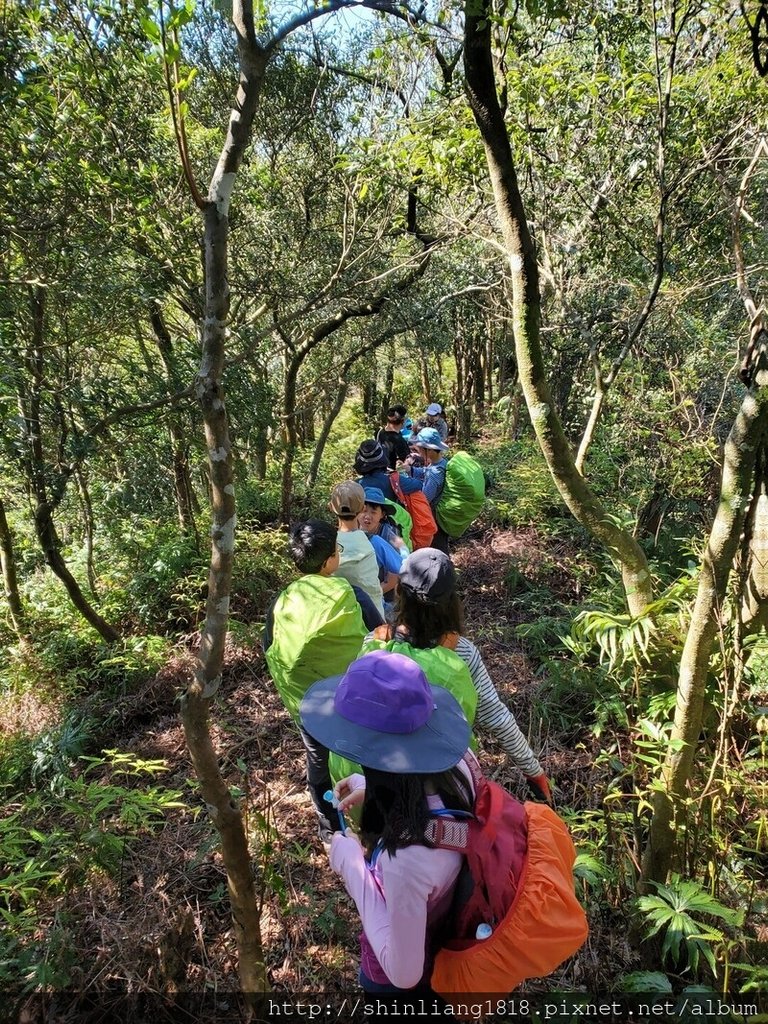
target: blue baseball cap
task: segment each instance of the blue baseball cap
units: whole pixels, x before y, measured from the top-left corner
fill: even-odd
[[[368,504],[380,506],[387,515],[395,515],[396,510],[393,504],[386,499],[381,489],[377,487],[372,487],[364,486],[365,499],[365,503]]]

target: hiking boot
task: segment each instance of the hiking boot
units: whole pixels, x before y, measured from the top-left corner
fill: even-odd
[[[326,855],[330,855],[331,843],[334,832],[331,829],[320,824],[318,827],[318,833]]]

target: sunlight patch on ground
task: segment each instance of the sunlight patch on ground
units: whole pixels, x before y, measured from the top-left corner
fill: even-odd
[[[61,713],[61,706],[54,703],[51,695],[37,693],[29,690],[22,693],[4,693],[0,702],[0,735],[12,736],[21,734],[29,736],[33,736],[51,728],[59,722]]]

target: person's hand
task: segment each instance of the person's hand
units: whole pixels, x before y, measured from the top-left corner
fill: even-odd
[[[345,834],[334,832],[328,853],[331,869],[337,873],[342,873],[341,869],[345,860],[353,860],[359,857],[364,859],[365,855],[361,842],[355,835],[349,832]]]
[[[537,800],[547,803],[551,807],[555,806],[549,782],[545,774],[541,774],[537,776],[526,776],[527,781],[530,794]]]
[[[338,810],[345,814],[352,807],[363,803],[366,784],[364,776],[358,772],[340,780],[334,788],[334,795],[338,801]]]

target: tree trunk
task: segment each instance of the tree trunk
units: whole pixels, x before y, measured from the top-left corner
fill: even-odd
[[[478,6],[467,0],[465,12],[465,36],[464,59],[469,103],[482,138],[501,229],[509,259],[512,289],[512,315],[518,368],[523,391],[537,438],[559,492],[574,516],[604,544],[621,573],[630,614],[638,616],[653,598],[652,582],[645,555],[633,537],[609,520],[603,507],[589,489],[577,469],[567,440],[555,409],[546,379],[540,345],[540,305],[538,271],[535,249],[528,227],[506,128],[497,97],[491,53],[491,14],[487,1]]]
[[[471,439],[472,419],[472,407],[467,403],[458,407],[457,412],[457,446],[464,447],[468,445]]]
[[[755,474],[757,448],[768,440],[768,358],[763,346],[760,355],[755,389],[745,397],[726,443],[719,504],[701,564],[697,595],[680,663],[672,741],[680,746],[679,750],[670,748],[663,771],[664,790],[654,793],[651,827],[642,865],[642,882],[664,882],[675,863],[676,849],[676,815],[686,798],[703,716],[706,679],[716,633],[720,625],[719,613],[738,546]]]
[[[481,415],[484,409],[485,403],[485,383],[484,348],[479,344],[473,348],[473,362],[474,366],[473,383],[473,405],[476,414]]]
[[[187,448],[184,431],[177,414],[171,414],[169,422],[169,433],[172,449],[174,481],[174,495],[179,525],[183,534],[198,536],[193,511],[193,492],[187,457]],[[180,390],[180,383],[173,350],[173,343],[158,303],[153,303],[150,307],[150,319],[159,353],[164,369],[166,381],[171,391]]]
[[[92,606],[83,593],[78,583],[69,570],[60,552],[60,543],[50,505],[44,497],[39,497],[34,516],[36,533],[47,563],[51,569],[63,584],[74,606],[80,613],[99,634],[106,643],[111,644],[120,639],[120,633],[103,618]]]
[[[209,706],[221,683],[229,610],[236,521],[236,510],[231,447],[223,386],[227,321],[229,314],[228,255],[228,211],[236,175],[249,139],[269,55],[257,42],[251,5],[235,1],[233,17],[238,36],[241,78],[237,97],[230,119],[227,136],[204,203],[205,297],[201,361],[195,389],[203,417],[212,510],[212,541],[206,610],[194,676],[182,700],[181,713],[188,748],[200,783],[201,796],[218,832],[228,881],[241,987],[247,999],[269,989],[261,942],[259,913],[242,813],[222,777],[208,726]]]
[[[257,480],[264,481],[267,470],[267,460],[268,432],[267,427],[263,420],[259,419],[254,429],[255,437],[254,462],[254,472]]]
[[[484,356],[485,384],[485,390],[487,397],[488,404],[492,407],[494,400],[494,389],[493,385],[494,377],[494,351],[493,336],[490,330],[488,330]]]
[[[26,619],[18,585],[18,581],[16,571],[12,537],[1,496],[0,499],[0,565],[2,569],[4,592],[8,603],[12,626],[18,637],[24,639]]]
[[[34,515],[36,534],[47,563],[56,576],[61,580],[74,606],[108,644],[119,640],[120,634],[90,604],[60,553],[60,543],[53,516],[54,510],[63,498],[68,480],[74,467],[60,466],[52,489],[54,497],[49,497],[45,454],[42,437],[41,396],[46,386],[44,371],[45,312],[46,292],[41,286],[34,286],[30,292],[30,305],[32,317],[31,333],[26,353],[26,359],[30,382],[29,395],[19,397],[22,430],[26,448],[25,461],[28,479],[36,504]]]
[[[289,362],[286,371],[284,383],[283,413],[284,433],[285,442],[283,454],[283,463],[281,477],[281,519],[286,525],[289,521],[292,500],[293,482],[293,463],[296,449],[298,445],[296,398],[297,381],[299,370],[305,356],[298,353]]]
[[[579,473],[583,475],[583,469],[586,456],[592,443],[597,426],[601,416],[606,394],[602,387],[598,386],[594,396],[588,420],[583,433],[575,461],[575,466]]]
[[[306,481],[307,487],[311,489],[315,486],[323,453],[329,437],[333,424],[340,413],[347,395],[349,387],[349,382],[345,379],[339,384],[334,401],[324,420],[313,454]]]
[[[461,408],[463,402],[464,390],[464,371],[462,347],[457,330],[454,336],[453,347],[456,376],[454,388],[454,403],[457,409]]]
[[[394,351],[389,356],[385,374],[384,390],[380,397],[380,422],[385,422],[387,412],[392,404],[392,395],[394,384]]]
[[[299,437],[299,442],[301,447],[314,443],[315,437],[314,409],[304,405],[297,413],[297,430]]]
[[[428,356],[421,347],[419,350],[419,367],[423,398],[425,406],[432,403]]]
[[[98,600],[98,587],[94,563],[94,521],[92,505],[86,479],[80,470],[76,469],[74,474],[77,483],[83,511],[87,575],[92,596]]]
[[[175,417],[169,424],[169,434],[171,442],[173,455],[174,493],[179,526],[182,533],[196,536],[196,528],[193,509],[193,491],[189,468],[187,449],[184,433]]]
[[[377,416],[378,412],[377,405],[377,383],[375,377],[366,381],[363,388],[363,409],[365,417],[369,423],[373,423],[377,421]],[[372,368],[372,372],[375,372],[375,368]]]
[[[509,437],[513,440],[517,438],[519,431],[521,406],[523,397],[521,389],[515,384],[510,409],[508,432]]]

